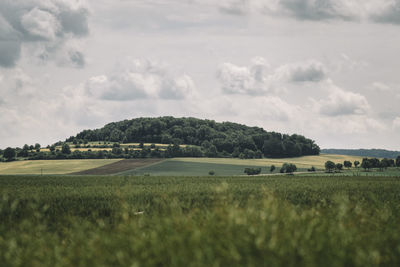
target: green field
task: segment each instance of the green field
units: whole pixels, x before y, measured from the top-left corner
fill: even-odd
[[[2,266],[400,266],[400,177],[337,177],[321,176],[301,177],[273,176],[261,177],[234,176],[222,177],[84,176],[0,176],[0,261]]]
[[[246,165],[232,164],[211,163],[203,162],[196,162],[184,161],[172,159],[173,160],[166,160],[156,164],[151,165],[147,167],[140,168],[133,170],[120,173],[118,174],[123,175],[144,175],[146,174],[158,176],[205,176],[209,175],[209,171],[214,171],[215,175],[244,175],[244,169]],[[269,173],[269,169],[267,170],[266,166],[259,166],[251,164],[246,167],[258,167],[262,168],[262,173]],[[279,168],[275,172],[279,172]]]
[[[167,159],[166,161],[146,167],[140,168],[132,167],[131,171],[126,171],[119,173],[126,175],[141,175],[145,174],[169,176],[170,175],[208,175],[209,170],[214,170],[217,175],[243,175],[244,168],[249,167],[262,167],[262,173],[269,173],[269,167],[274,164],[277,168],[275,172],[278,172],[281,165],[286,162],[296,164],[299,171],[303,171],[313,166],[319,169],[324,169],[324,164],[328,159],[337,163],[349,160],[353,162],[356,160],[362,161],[360,157],[324,154],[319,156],[307,156],[295,158],[271,159],[267,158],[261,159],[214,158],[179,158]],[[93,160],[43,160],[4,162],[0,163],[0,175],[35,174],[67,174],[79,172],[99,167],[116,162],[122,159],[95,159]]]
[[[262,174],[270,174],[269,169],[272,164],[276,166],[274,173],[278,173],[283,163],[295,163],[299,172],[303,172],[312,166],[323,171],[325,162],[329,160],[339,163],[339,162],[343,163],[344,160],[349,160],[353,162],[357,160],[361,162],[362,158],[358,157],[339,155],[332,155],[324,154],[319,156],[308,156],[296,158],[270,159],[271,158],[257,159],[218,158],[175,158],[166,160],[154,165],[120,173],[122,175],[142,175],[146,174],[166,176],[173,175],[201,176],[208,175],[209,171],[213,170],[216,175],[243,175],[245,167],[262,168]],[[360,171],[353,168],[354,171]]]

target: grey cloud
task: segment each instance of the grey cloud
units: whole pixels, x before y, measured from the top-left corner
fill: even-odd
[[[79,36],[84,36],[88,35],[89,31],[88,22],[88,17],[89,13],[87,9],[83,9],[74,10],[70,10],[64,11],[60,13],[60,17],[61,23],[65,32],[73,33],[74,35]]]
[[[47,54],[54,53],[72,38],[85,36],[89,33],[88,24],[88,18],[89,12],[84,6],[77,4],[79,2],[69,1],[52,0],[44,1],[32,0],[16,1],[6,0],[0,2],[0,66],[5,67],[14,67],[19,58],[21,47],[24,43],[40,43],[45,50],[42,54]],[[84,61],[82,52],[80,55],[75,54],[71,58],[74,64],[81,66]],[[49,58],[47,56],[42,58]]]
[[[243,15],[247,13],[248,12],[249,4],[247,0],[229,0],[227,1],[221,1],[220,4],[219,8],[221,12],[234,15]]]
[[[394,2],[380,13],[376,14],[372,14],[370,17],[371,20],[380,23],[399,24],[400,24],[400,1],[398,0]]]
[[[261,13],[276,16],[283,16],[292,17],[298,20],[317,21],[337,20],[356,21],[366,20],[378,23],[383,23],[400,24],[400,0],[366,0],[362,1],[358,0],[274,0],[270,1],[258,0],[224,0],[218,6],[219,10],[225,13],[237,15],[244,15],[252,13]]]
[[[281,0],[280,5],[286,10],[294,17],[298,19],[305,20],[324,20],[336,18],[349,19],[349,18],[339,12],[335,8],[333,0],[318,0],[314,1],[306,0]]]
[[[21,50],[20,43],[19,41],[11,40],[1,40],[0,38],[0,66],[7,67],[7,68],[14,67],[16,63],[20,56]]]
[[[76,67],[81,68],[85,66],[85,58],[83,54],[79,51],[75,50],[70,50],[68,54],[69,54],[69,58],[71,63]]]
[[[300,64],[295,64],[284,66],[282,69],[286,72],[288,80],[294,82],[318,82],[323,80],[326,76],[326,72],[323,65],[321,64],[322,63],[310,61],[312,62],[307,62]]]

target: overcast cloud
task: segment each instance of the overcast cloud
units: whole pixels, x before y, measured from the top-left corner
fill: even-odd
[[[83,129],[100,127],[109,122],[143,116],[191,116],[222,121],[233,121],[285,133],[298,133],[313,139],[323,148],[375,148],[400,149],[398,138],[400,131],[400,77],[397,72],[400,68],[400,57],[398,51],[400,44],[400,0],[225,0],[221,1],[203,0],[141,0],[137,1],[115,0],[2,0],[0,4],[0,134],[0,148],[40,142],[43,146],[64,139]]]

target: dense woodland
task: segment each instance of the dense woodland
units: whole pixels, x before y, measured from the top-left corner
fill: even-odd
[[[125,143],[141,142],[148,143],[175,144],[183,144],[199,146],[206,156],[215,157],[221,155],[235,157],[239,157],[240,153],[250,154],[254,154],[254,157],[294,157],[306,155],[319,155],[320,149],[314,141],[297,134],[289,135],[273,132],[268,132],[261,128],[257,127],[250,127],[235,123],[228,122],[218,123],[212,120],[204,120],[193,118],[158,117],[160,118],[140,118],[111,123],[102,128],[94,130],[85,130],[73,137],[68,138],[66,141],[71,142],[78,140],[95,141],[105,141]]]

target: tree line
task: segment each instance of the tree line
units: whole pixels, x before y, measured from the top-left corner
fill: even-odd
[[[343,167],[347,168],[351,168],[354,165],[357,169],[358,165],[366,171],[368,171],[372,169],[377,169],[382,170],[386,169],[390,167],[400,167],[400,156],[396,156],[398,157],[395,159],[391,159],[385,158],[381,159],[375,158],[363,158],[361,163],[357,160],[353,162],[349,161],[344,161],[342,165],[342,163],[335,163],[331,161],[327,161],[325,164],[325,168],[327,172],[340,171],[344,168]]]

